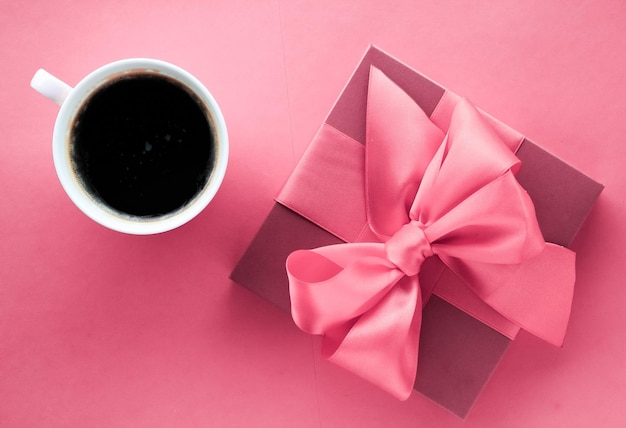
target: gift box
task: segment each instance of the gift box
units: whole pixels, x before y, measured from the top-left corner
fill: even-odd
[[[290,311],[290,295],[285,263],[293,251],[349,242],[375,242],[378,238],[367,227],[366,211],[359,169],[364,169],[362,147],[366,142],[368,92],[372,72],[381,73],[409,96],[434,123],[443,129],[447,128],[460,97],[372,45],[366,52],[295,170],[276,198],[276,202],[252,242],[231,274],[231,279],[253,291],[285,311]],[[465,417],[508,347],[520,329],[519,325],[492,308],[465,286],[462,279],[436,256],[427,258],[418,273],[423,301],[415,389],[460,417]],[[515,176],[532,200],[537,222],[546,242],[566,247],[570,245],[602,189],[601,185],[546,151],[514,130],[481,111],[483,118],[521,161],[522,166]],[[546,272],[545,282],[551,282],[550,273]]]

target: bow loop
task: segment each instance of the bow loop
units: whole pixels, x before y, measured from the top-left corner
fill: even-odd
[[[370,228],[383,241],[393,235],[399,228],[410,221],[408,213],[427,166],[443,140],[444,134],[428,117],[420,107],[408,95],[377,68],[371,67],[369,80],[366,125],[366,212]]]
[[[520,164],[519,159],[512,153],[478,111],[467,99],[460,99],[453,112],[448,133],[439,147],[424,173],[421,184],[414,198],[410,211],[411,218],[422,220],[423,224],[428,224],[442,217],[479,190],[505,174],[515,172]],[[515,182],[515,186],[522,187]]]

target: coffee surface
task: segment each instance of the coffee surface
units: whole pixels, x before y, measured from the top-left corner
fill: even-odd
[[[215,155],[214,140],[212,130],[204,110],[194,96],[172,79],[154,74],[132,74],[118,79],[95,91],[76,118],[73,129],[71,157],[75,171],[89,193],[113,209],[132,216],[158,216],[173,212],[182,207],[192,200],[205,185],[210,175]]]

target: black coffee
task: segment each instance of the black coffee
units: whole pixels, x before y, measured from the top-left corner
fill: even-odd
[[[211,172],[215,156],[214,137],[205,110],[196,98],[176,81],[161,75],[143,73],[120,77],[97,90],[90,98],[76,118],[73,128],[73,141],[71,157],[76,173],[92,196],[115,210],[134,216],[158,216],[176,211],[192,200],[205,185]]]

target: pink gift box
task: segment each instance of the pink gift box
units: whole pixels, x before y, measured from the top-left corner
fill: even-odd
[[[420,271],[420,282],[432,291],[424,308],[415,389],[459,416],[465,417],[519,329],[469,293],[458,293],[460,280],[436,258],[432,256]],[[290,201],[284,201],[282,191],[262,226],[232,273],[231,278],[286,311],[290,310],[288,282],[285,270],[285,259],[293,251],[349,241],[350,237],[333,230],[342,210],[353,209],[342,206],[340,197],[329,198],[339,205],[328,207],[329,216],[316,224],[292,210]],[[529,194],[534,203],[538,221],[546,241],[565,246],[569,246],[601,191],[603,186],[581,173],[498,121],[490,118],[498,132],[515,136],[520,135],[521,143],[516,153],[523,165],[516,177]],[[399,86],[435,121],[437,113],[458,96],[375,47],[369,47],[326,119],[324,123],[365,145],[365,115],[369,73],[372,66],[378,68]],[[342,186],[320,185],[315,192],[346,192]],[[297,168],[285,187],[301,186]],[[315,194],[307,194],[305,204],[316,204]],[[320,176],[320,183],[327,183],[328,179]]]

